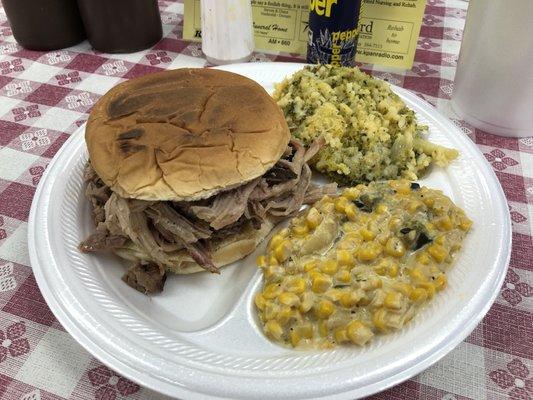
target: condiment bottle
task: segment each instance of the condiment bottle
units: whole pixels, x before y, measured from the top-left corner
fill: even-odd
[[[254,48],[254,43],[252,19],[252,10],[250,0],[201,0],[202,49],[209,63],[216,65],[243,62],[247,61],[251,58]]]
[[[327,64],[347,66],[351,66],[355,65],[355,58],[358,32],[357,30],[361,0],[310,0],[309,21],[309,33],[307,55],[307,62],[317,64]]]
[[[159,41],[162,36],[162,25],[157,0],[77,0],[89,42],[98,51],[109,53],[126,53],[139,51],[150,47]]]
[[[84,40],[86,36],[77,5],[76,0],[2,0],[4,8],[15,38],[20,45],[31,50],[45,51],[58,49],[72,46]]]

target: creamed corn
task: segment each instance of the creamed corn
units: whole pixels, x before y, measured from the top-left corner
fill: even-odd
[[[325,197],[291,221],[290,226],[275,234],[271,239],[265,254],[258,257],[257,264],[263,270],[264,284],[254,301],[265,334],[274,341],[297,348],[329,348],[339,344],[366,345],[375,335],[399,329],[412,318],[417,310],[447,286],[446,271],[453,262],[472,223],[461,209],[439,191],[423,187],[405,180],[376,182],[346,189],[339,197]]]

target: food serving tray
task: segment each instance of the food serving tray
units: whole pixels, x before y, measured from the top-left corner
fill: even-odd
[[[496,177],[478,149],[457,127],[428,104],[407,90],[393,86],[393,90],[415,111],[420,122],[429,125],[430,141],[460,150],[460,157],[446,169],[435,168],[419,183],[443,191],[475,221],[455,265],[448,274],[449,285],[401,331],[378,337],[365,347],[341,347],[326,351],[296,351],[273,344],[262,334],[253,306],[253,296],[261,284],[261,276],[255,265],[256,255],[264,249],[264,244],[248,257],[223,269],[221,275],[204,273],[169,277],[162,293],[151,297],[140,294],[121,281],[125,266],[113,255],[80,254],[76,246],[93,230],[89,204],[84,197],[83,171],[87,158],[83,126],[71,136],[49,166],[36,192],[30,215],[28,239],[32,267],[40,288],[49,306],[66,330],[87,350],[110,367],[140,384],[165,394],[181,398],[294,399],[313,398],[352,399],[381,391],[420,372],[441,358],[465,338],[481,320],[497,296],[505,275],[510,253],[511,239],[510,219],[505,197]],[[275,83],[301,68],[302,64],[265,63],[234,65],[222,68],[254,79],[271,92]]]

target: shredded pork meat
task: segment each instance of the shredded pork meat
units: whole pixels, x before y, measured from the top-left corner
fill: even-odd
[[[318,141],[308,148],[292,139],[283,157],[264,175],[234,189],[222,192],[208,199],[191,202],[153,202],[123,198],[112,192],[98,176],[89,164],[85,173],[86,185],[86,195],[92,205],[92,213],[96,228],[95,232],[79,245],[82,252],[102,251],[108,249],[115,250],[118,254],[136,262],[122,278],[127,284],[144,293],[152,293],[162,290],[166,276],[166,270],[173,265],[172,256],[184,249],[197,264],[211,272],[219,272],[209,255],[213,242],[241,231],[247,224],[258,230],[267,216],[286,217],[296,214],[302,205],[314,202],[324,195],[336,193],[336,184],[318,186],[311,183],[311,171],[307,163],[317,152],[324,143]]]

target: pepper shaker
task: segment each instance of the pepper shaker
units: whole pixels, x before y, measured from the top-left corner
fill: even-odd
[[[217,65],[250,61],[254,48],[254,43],[252,19],[252,10],[250,0],[201,0],[202,45],[202,49],[209,63]]]

